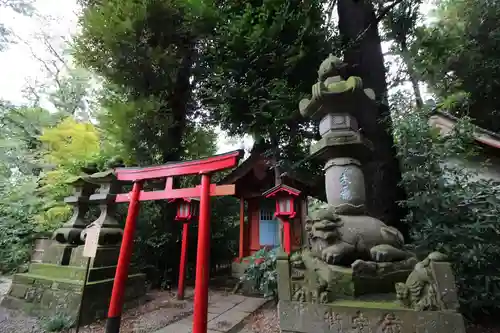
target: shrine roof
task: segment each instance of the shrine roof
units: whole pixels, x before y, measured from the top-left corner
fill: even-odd
[[[460,119],[446,112],[434,110],[429,118],[429,124],[438,128],[442,134],[446,134],[453,130],[454,127],[459,120]],[[496,149],[500,149],[500,135],[494,132],[490,131],[478,126],[474,126],[474,138],[477,143],[483,145]]]
[[[274,172],[272,168],[268,163],[273,161],[270,157],[266,157],[262,152],[252,152],[250,156],[231,172],[218,182],[218,185],[235,184],[237,188],[236,191],[239,192],[238,188],[244,186],[251,181],[253,186],[255,182],[264,182],[270,178],[270,173]],[[320,194],[325,192],[323,186],[319,186],[311,180],[307,180],[295,171],[282,166],[281,167],[281,173],[280,177],[283,183],[292,187],[296,188],[305,194],[319,198],[324,197]],[[266,173],[260,177],[251,176],[252,173]],[[263,191],[259,191],[260,195]]]

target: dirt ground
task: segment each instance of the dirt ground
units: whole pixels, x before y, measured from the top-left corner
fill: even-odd
[[[120,333],[149,333],[164,327],[171,323],[179,320],[192,314],[193,310],[193,289],[187,288],[185,292],[186,300],[182,301],[177,300],[175,292],[167,291],[151,291],[146,295],[147,299],[146,303],[138,307],[124,312],[122,319]],[[79,332],[84,333],[104,333],[105,323],[105,319],[87,326],[81,327]],[[209,301],[215,301],[218,297],[227,295],[228,290],[220,288],[218,289],[209,291]],[[76,329],[72,329],[64,333],[74,333]]]
[[[149,333],[166,326],[170,323],[181,319],[192,314],[193,309],[192,294],[192,290],[186,290],[187,301],[178,301],[174,292],[168,291],[151,291],[146,296],[146,302],[142,305],[136,308],[125,311],[122,316],[121,333]],[[26,315],[20,311],[6,309],[0,306],[0,333],[44,333],[42,320],[32,317]],[[101,320],[90,325],[80,327],[79,333],[104,333],[105,320]],[[211,290],[209,295],[211,299],[215,299],[228,293],[224,290]],[[65,333],[75,333],[75,328],[63,332]]]
[[[280,333],[279,326],[279,322],[277,313],[276,309],[276,305],[274,302],[270,302],[261,309],[255,313],[245,320],[245,324],[239,333]]]

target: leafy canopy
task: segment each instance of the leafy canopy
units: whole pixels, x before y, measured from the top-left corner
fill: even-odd
[[[442,99],[446,99],[449,95],[462,96],[460,103],[456,103],[454,107],[448,110],[459,116],[470,115],[476,124],[494,131],[500,131],[500,119],[497,114],[500,109],[500,101],[496,92],[500,87],[497,78],[500,74],[500,62],[497,57],[500,49],[500,29],[498,25],[500,18],[500,3],[486,0],[460,0],[456,1],[444,0],[439,3],[434,22],[430,26],[418,29],[416,33],[417,40],[413,48],[417,67],[424,80],[429,83],[433,91]]]
[[[312,84],[317,80],[317,68],[331,50],[331,42],[329,33],[323,25],[322,7],[323,1],[297,1],[249,1],[244,4],[228,1],[221,6],[214,34],[205,46],[207,50],[206,65],[208,69],[206,76],[200,84],[200,97],[203,104],[207,106],[211,120],[232,135],[250,134],[272,141],[283,150],[284,156],[297,161],[288,149],[298,151],[302,157],[308,141],[315,136],[314,127],[298,114],[298,103],[306,94],[310,94]]]

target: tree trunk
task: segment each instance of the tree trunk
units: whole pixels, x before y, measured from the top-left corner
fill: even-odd
[[[173,90],[169,96],[167,102],[167,106],[164,111],[166,115],[172,117],[172,124],[167,130],[162,148],[162,159],[163,163],[181,160],[183,153],[183,144],[182,139],[185,133],[187,122],[187,116],[192,95],[191,85],[190,81],[195,53],[194,43],[186,46],[184,54],[179,66]],[[173,283],[177,276],[170,276],[169,270],[172,266],[176,267],[178,259],[180,255],[180,242],[171,241],[164,245],[162,249],[163,253],[162,260],[159,261],[158,266],[163,275],[163,282]],[[181,231],[181,223],[173,223],[176,212],[176,205],[167,204],[166,200],[160,203],[161,216],[164,218],[159,222],[164,224],[163,229],[167,234],[176,235],[180,235]],[[173,177],[173,187],[176,188],[180,185],[180,177]],[[178,272],[174,268],[173,272]]]
[[[388,224],[399,228],[404,234],[407,230],[400,221],[404,213],[397,202],[405,198],[404,190],[399,186],[401,175],[392,136],[392,124],[387,99],[387,89],[384,60],[381,48],[381,42],[373,6],[369,0],[338,0],[339,29],[343,44],[348,46],[344,54],[344,60],[350,65],[355,67],[354,74],[361,77],[365,86],[373,89],[377,97],[377,104],[368,103],[356,116],[366,138],[373,142],[374,148],[371,159],[364,166],[364,170],[366,182],[367,208],[370,215],[378,218]]]
[[[424,104],[419,86],[419,82],[417,73],[415,70],[411,56],[407,45],[406,40],[402,40],[399,44],[400,48],[401,56],[406,67],[407,71],[412,87],[414,94],[416,106],[419,110],[422,108]]]
[[[177,73],[174,88],[169,97],[168,104],[170,110],[166,110],[167,114],[171,110],[172,124],[168,129],[167,136],[167,140],[164,144],[164,148],[162,156],[164,162],[178,161],[182,157],[183,145],[182,140],[186,128],[189,106],[192,96],[192,92],[190,80],[192,73],[193,64],[196,51],[194,41],[185,47],[185,51]]]

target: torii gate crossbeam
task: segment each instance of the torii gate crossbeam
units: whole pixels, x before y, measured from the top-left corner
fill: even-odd
[[[128,212],[112,292],[105,332],[110,333],[119,333],[126,281],[128,276],[128,270],[132,253],[133,241],[140,201],[168,199],[187,197],[200,197],[200,205],[195,285],[194,308],[193,333],[207,333],[207,325],[209,266],[210,244],[210,196],[232,195],[235,191],[234,185],[217,186],[210,183],[212,173],[236,166],[242,155],[242,151],[232,152],[203,159],[184,162],[178,162],[159,166],[140,168],[115,168],[116,175],[118,180],[133,182],[132,192],[125,194],[117,194],[115,202],[129,202]],[[201,174],[201,185],[193,188],[172,189],[173,176],[194,175]],[[166,178],[166,185],[164,190],[147,192],[141,190],[145,180]]]

